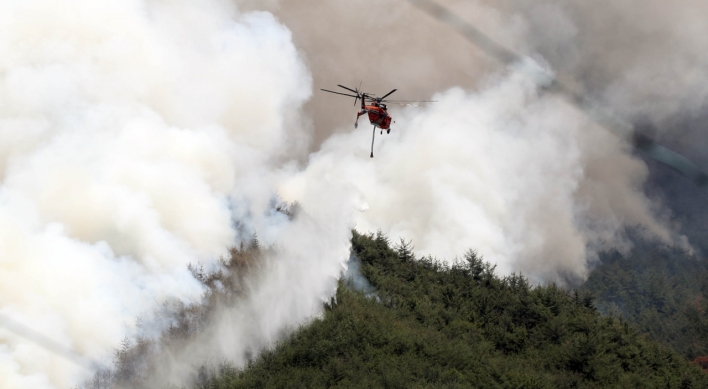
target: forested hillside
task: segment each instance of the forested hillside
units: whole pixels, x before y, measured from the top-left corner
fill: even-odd
[[[394,248],[384,235],[362,235],[354,232],[352,253],[360,262],[361,273],[371,282],[373,292],[357,290],[343,281],[323,317],[297,331],[273,350],[264,353],[242,371],[223,365],[218,376],[201,382],[200,388],[279,387],[374,387],[398,388],[425,387],[524,388],[596,388],[619,387],[708,388],[708,374],[671,349],[649,340],[626,321],[599,313],[590,294],[568,291],[552,285],[531,287],[523,276],[497,277],[491,266],[471,251],[458,263],[442,264],[423,258],[414,258],[410,247],[403,242]]]
[[[708,360],[708,302],[705,297],[708,292],[708,261],[690,255],[679,249],[662,247],[636,239],[634,247],[626,256],[616,252],[607,253],[601,256],[601,264],[594,269],[582,290],[594,294],[600,312],[620,314],[640,331],[655,340],[671,347],[689,359],[699,361]]]

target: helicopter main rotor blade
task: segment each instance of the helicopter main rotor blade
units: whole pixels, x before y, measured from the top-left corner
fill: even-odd
[[[364,81],[360,81],[360,85],[359,86],[356,90],[357,96],[357,98],[355,98],[354,106],[356,106],[357,102],[359,98],[361,87],[361,86],[363,82]]]
[[[382,100],[396,91],[398,90],[396,89],[395,89],[391,91],[385,95],[378,99],[381,100]]]
[[[345,89],[358,94],[359,92],[353,89],[338,84],[338,86]]]
[[[352,97],[358,98],[360,96],[358,96],[347,94],[342,93],[328,90],[324,89],[320,89],[323,91],[336,94]]]

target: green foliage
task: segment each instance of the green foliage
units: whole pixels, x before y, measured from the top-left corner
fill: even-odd
[[[264,353],[242,371],[223,365],[219,375],[201,384],[199,389],[304,387],[447,388],[699,388],[708,387],[708,375],[671,350],[650,341],[620,319],[600,315],[586,292],[570,292],[554,285],[531,287],[523,276],[497,277],[493,267],[472,251],[450,265],[428,258],[414,258],[410,244],[403,241],[394,249],[384,234],[362,235],[355,232],[352,241],[352,251],[361,262],[361,271],[377,290],[376,296],[369,297],[340,283],[335,301],[327,307],[323,317],[302,328],[272,350]]]
[[[695,258],[678,249],[658,247],[645,242],[637,241],[633,250],[626,257],[614,251],[601,256],[601,263],[591,273],[583,289],[597,296],[598,308],[603,312],[618,314],[652,339],[669,346],[689,359],[708,355],[708,261]]]

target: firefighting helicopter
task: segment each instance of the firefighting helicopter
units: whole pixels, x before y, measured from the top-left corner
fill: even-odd
[[[374,94],[362,92],[358,88],[353,89],[337,84],[340,87],[355,94],[342,93],[325,89],[321,89],[322,91],[356,98],[354,104],[356,106],[357,100],[361,99],[361,111],[357,113],[357,116],[354,127],[358,128],[358,120],[360,116],[367,114],[371,124],[373,125],[371,152],[370,157],[373,158],[373,148],[376,128],[379,128],[381,135],[385,129],[388,135],[391,130],[390,126],[392,121],[391,117],[387,111],[387,104],[408,105],[415,105],[419,103],[436,102],[434,101],[414,101],[392,100],[385,99],[398,90],[394,89],[383,96],[377,98]]]

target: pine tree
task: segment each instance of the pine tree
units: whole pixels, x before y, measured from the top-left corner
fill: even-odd
[[[395,250],[397,251],[398,257],[401,261],[406,262],[415,259],[413,252],[414,246],[412,246],[412,241],[406,242],[403,238],[399,238],[400,242],[395,246]]]

